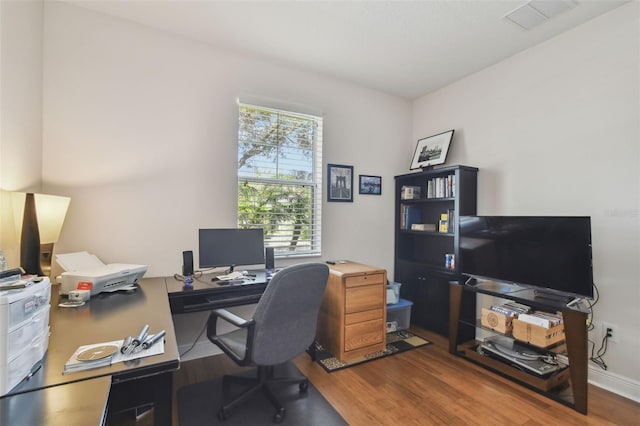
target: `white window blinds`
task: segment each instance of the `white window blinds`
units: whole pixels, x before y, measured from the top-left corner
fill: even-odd
[[[322,118],[314,116],[240,103],[239,110],[238,154],[238,226],[242,228],[264,228],[265,247],[273,247],[276,257],[320,255],[321,251],[322,161]]]

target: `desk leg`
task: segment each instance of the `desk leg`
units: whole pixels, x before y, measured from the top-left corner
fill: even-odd
[[[108,407],[107,424],[110,424],[109,417],[119,413],[150,405],[154,406],[153,407],[154,426],[171,426],[172,422],[172,372],[168,372],[136,379],[132,379],[112,384],[111,390],[109,396]]]

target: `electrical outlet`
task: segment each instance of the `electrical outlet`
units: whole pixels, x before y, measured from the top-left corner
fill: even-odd
[[[607,332],[609,336],[608,341],[610,343],[616,343],[617,341],[617,333],[616,335],[617,328],[611,324],[609,323],[603,322],[602,325],[602,335],[603,339],[607,335]]]

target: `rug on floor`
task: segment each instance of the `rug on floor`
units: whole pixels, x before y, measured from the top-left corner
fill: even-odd
[[[337,359],[325,348],[316,342],[315,346],[316,352],[316,361],[328,372],[333,372],[360,364],[400,353],[430,344],[432,343],[416,335],[409,331],[404,330],[387,333],[386,348],[382,350],[357,357],[344,361]]]
[[[272,419],[276,411],[263,394],[258,393],[243,405],[230,413],[225,421],[219,421],[218,412],[222,402],[222,376],[211,380],[182,387],[177,392],[178,419],[180,426],[197,426],[224,425],[229,426],[268,425],[273,424]],[[340,415],[317,390],[309,381],[309,386],[306,394],[300,394],[298,386],[286,386],[277,388],[276,393],[280,401],[284,405],[286,412],[285,418],[281,425],[302,425],[306,424],[339,426],[347,424]],[[276,367],[276,375],[292,375],[301,374],[299,370],[291,364]],[[248,376],[255,375],[255,369],[242,374]],[[232,392],[240,392],[243,388],[232,386]]]

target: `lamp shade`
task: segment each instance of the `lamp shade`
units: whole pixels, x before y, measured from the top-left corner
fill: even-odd
[[[49,270],[53,244],[58,240],[70,201],[68,197],[41,194],[14,192],[12,196],[13,211],[16,228],[20,234],[21,254],[21,266],[29,273],[42,275],[42,264]]]

